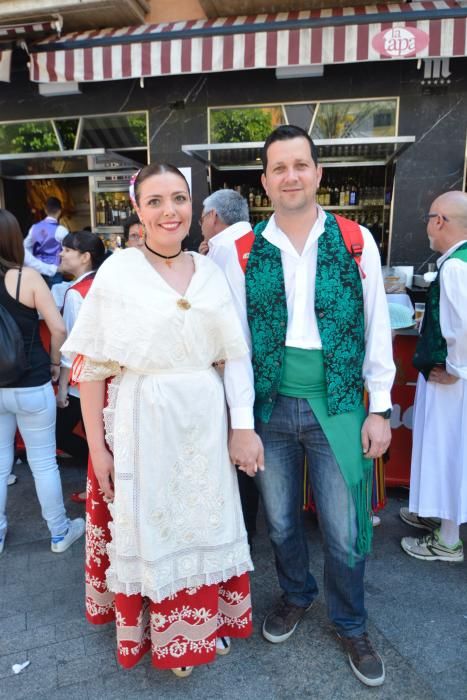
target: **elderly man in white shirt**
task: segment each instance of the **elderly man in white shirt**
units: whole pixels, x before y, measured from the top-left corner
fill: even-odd
[[[203,202],[203,208],[199,223],[203,237],[203,240],[199,248],[199,252],[207,255],[223,269],[224,269],[230,251],[235,241],[242,236],[251,231],[251,225],[249,221],[249,213],[248,204],[245,198],[234,190],[225,188],[216,191],[207,197]]]
[[[210,258],[224,271],[230,252],[234,247],[235,241],[246,234],[251,233],[251,226],[249,222],[249,212],[247,200],[234,190],[225,188],[216,191],[207,197],[203,202],[203,208],[199,223],[204,237],[198,251]],[[245,472],[238,471],[238,478],[242,509],[250,547],[256,532],[256,524],[259,500],[259,495],[254,481],[249,478]]]
[[[442,255],[437,261],[438,275],[431,285],[428,294],[425,314],[413,363],[419,370],[414,408],[413,435],[409,508],[402,508],[400,515],[406,523],[430,531],[420,538],[404,537],[400,544],[407,554],[420,560],[462,562],[464,555],[459,526],[467,520],[467,443],[465,439],[465,430],[467,422],[467,194],[460,191],[452,191],[443,194],[434,200],[426,217],[427,231],[431,248]]]
[[[359,227],[363,242],[360,271],[348,251],[336,219],[316,205],[316,193],[322,175],[315,146],[306,132],[296,126],[281,126],[267,138],[263,151],[263,185],[276,210],[264,231],[253,238],[239,238],[230,253],[225,269],[252,353],[252,364],[247,358],[225,364],[226,393],[236,392],[236,399],[230,403],[233,432],[229,449],[234,463],[256,478],[264,505],[283,597],[263,622],[263,636],[272,643],[283,642],[291,636],[318,594],[317,583],[309,571],[308,551],[301,516],[303,465],[305,457],[324,541],[326,594],[329,616],[346,651],[353,673],[368,686],[382,685],[385,677],[384,663],[367,636],[363,581],[366,555],[371,545],[371,493],[372,459],[382,455],[390,443],[390,391],[395,374],[388,312],[377,247],[368,229]],[[370,396],[370,414],[365,418],[363,395],[364,384]],[[245,273],[240,261],[247,259]]]

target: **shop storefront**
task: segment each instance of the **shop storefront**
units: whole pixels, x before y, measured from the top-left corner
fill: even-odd
[[[321,203],[370,225],[383,253],[392,264],[421,266],[429,255],[421,219],[431,198],[445,189],[463,186],[465,145],[465,99],[467,91],[467,8],[455,0],[341,8],[152,25],[68,34],[29,43],[28,76],[24,58],[21,78],[3,86],[0,102],[4,121],[47,120],[72,122],[92,120],[93,115],[144,114],[147,121],[144,141],[128,142],[128,126],[114,128],[112,138],[73,143],[74,149],[104,148],[104,164],[116,163],[112,153],[129,159],[132,164],[118,168],[122,177],[119,185],[115,168],[101,168],[100,175],[107,169],[114,179],[107,197],[96,198],[96,188],[105,187],[89,165],[82,171],[87,183],[87,195],[66,183],[76,200],[89,199],[89,209],[80,220],[95,228],[124,218],[127,209],[123,195],[129,173],[141,163],[157,159],[192,168],[196,222],[203,198],[214,188],[231,185],[241,189],[249,199],[253,221],[269,215],[268,203],[259,185],[258,146],[265,134],[252,127],[240,137],[232,131],[227,138],[214,137],[216,121],[229,112],[261,113],[262,124],[298,123],[308,129],[318,143],[325,174],[318,197]],[[25,192],[7,160],[0,156],[6,203],[10,207]],[[200,232],[195,223],[191,233],[194,247]],[[54,174],[64,184],[67,167]],[[26,178],[31,173],[29,161],[20,174]]]

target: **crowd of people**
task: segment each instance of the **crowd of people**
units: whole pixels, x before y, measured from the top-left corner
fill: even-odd
[[[252,232],[246,201],[235,191],[224,189],[205,198],[200,223],[203,239],[198,253],[182,248],[192,221],[191,191],[182,173],[170,164],[150,164],[134,175],[130,191],[136,214],[126,222],[126,248],[106,260],[104,245],[95,234],[85,231],[61,234],[57,200],[47,210],[47,217],[23,238],[14,215],[0,210],[0,303],[19,324],[30,367],[18,380],[0,387],[0,553],[5,546],[7,481],[12,469],[16,428],[21,432],[54,552],[63,552],[84,533],[84,520],[66,518],[55,447],[88,462],[87,486],[72,498],[86,504],[86,616],[92,624],[116,621],[118,660],[129,669],[149,652],[153,665],[182,677],[231,650],[232,638],[248,637],[253,630],[249,577],[258,506],[261,499],[274,554],[281,597],[262,623],[262,634],[271,644],[289,640],[318,595],[318,585],[310,570],[302,512],[304,467],[309,481],[323,540],[327,613],[358,680],[374,687],[385,682],[385,663],[368,637],[364,590],[365,559],[371,550],[373,525],[371,507],[374,460],[384,456],[390,444],[391,389],[395,374],[391,331],[401,320],[391,322],[376,243],[365,228],[323,210],[315,201],[322,174],[314,143],[300,127],[282,125],[273,131],[264,144],[262,184],[275,209],[270,219]],[[420,373],[415,404],[410,504],[401,510],[401,519],[429,534],[401,540],[403,551],[417,559],[464,561],[458,526],[467,520],[467,451],[462,432],[467,404],[467,194],[449,191],[434,201],[426,218],[430,246],[440,254],[437,277],[430,290],[414,362]],[[39,315],[50,332],[50,350],[47,354],[37,332]],[[32,257],[51,267],[37,271],[28,266]],[[72,276],[73,282],[60,283],[58,275]],[[82,420],[85,432],[75,433]]]

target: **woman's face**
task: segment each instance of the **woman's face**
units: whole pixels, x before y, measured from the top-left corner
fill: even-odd
[[[142,234],[142,226],[136,223],[131,225],[128,231],[128,240],[126,243],[126,247],[132,247],[141,248],[144,246],[144,242]]]
[[[143,181],[139,188],[139,198],[138,215],[146,230],[147,241],[149,246],[155,248],[158,252],[164,250],[173,250],[179,248],[183,239],[188,235],[192,216],[192,206],[186,183],[182,177],[170,172],[166,172],[158,175],[154,175]]]
[[[61,260],[59,268],[60,272],[75,276],[79,276],[88,270],[87,268],[91,269],[91,259],[89,253],[82,253],[78,250],[71,248],[63,247],[60,256]]]

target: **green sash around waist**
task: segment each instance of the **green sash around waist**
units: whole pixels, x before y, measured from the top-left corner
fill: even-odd
[[[372,538],[371,505],[371,494],[373,475],[373,460],[365,458],[362,453],[361,430],[366,414],[362,399],[362,404],[354,410],[336,415],[329,415],[323,356],[321,350],[308,350],[286,346],[281,381],[278,393],[289,397],[306,399],[313,411],[331,447],[348,489],[352,495],[356,510],[358,531],[356,549],[359,554],[364,555],[370,551]]]

